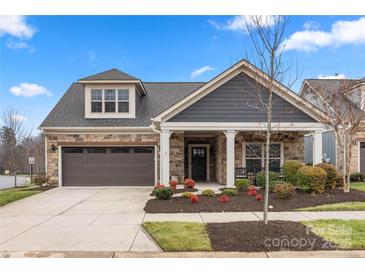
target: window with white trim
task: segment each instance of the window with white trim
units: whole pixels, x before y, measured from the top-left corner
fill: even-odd
[[[128,113],[129,111],[129,90],[127,89],[118,89],[118,112],[121,113]]]
[[[247,172],[257,172],[262,170],[265,166],[265,143],[245,143],[245,160]],[[280,169],[283,155],[282,154],[281,143],[274,143],[270,145],[269,158],[269,169],[272,171],[279,171]]]
[[[91,92],[91,112],[96,113],[101,113],[102,111],[102,102],[103,94],[102,89],[92,89]]]
[[[105,89],[104,92],[104,112],[107,113],[115,113],[116,111],[116,106],[115,93],[116,93],[115,89]]]

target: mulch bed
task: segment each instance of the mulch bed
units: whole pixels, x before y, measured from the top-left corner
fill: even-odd
[[[301,223],[285,221],[271,221],[266,225],[261,221],[249,221],[247,222],[213,223],[207,223],[207,229],[211,242],[213,251],[238,251],[245,252],[280,251],[286,250],[295,251],[328,250],[336,249],[335,245],[326,241],[309,230]]]
[[[222,203],[218,202],[218,196],[213,197],[203,196],[199,195],[200,199],[200,203],[191,203],[189,199],[180,197],[174,197],[169,200],[162,200],[152,199],[147,202],[144,209],[148,213],[176,213],[215,212],[238,212],[263,211],[263,201],[256,201],[255,196],[248,196],[246,191],[240,191],[237,196],[231,197],[230,201],[226,203]],[[350,193],[345,193],[340,189],[337,189],[316,195],[298,192],[293,198],[286,200],[276,198],[274,193],[271,193],[269,197],[269,203],[273,208],[268,209],[273,212],[286,211],[292,211],[296,209],[307,207],[344,202],[353,202],[360,201],[365,202],[365,192],[355,190],[351,190]],[[259,190],[258,193],[264,195],[263,190]]]

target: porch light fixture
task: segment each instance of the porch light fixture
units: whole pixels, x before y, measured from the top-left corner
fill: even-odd
[[[58,149],[57,148],[53,143],[51,146],[51,151],[54,152]]]

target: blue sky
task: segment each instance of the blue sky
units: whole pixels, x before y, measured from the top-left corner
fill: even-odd
[[[71,83],[82,77],[112,68],[117,68],[146,81],[207,81],[240,59],[245,57],[245,49],[251,50],[250,40],[243,27],[241,17],[227,16],[33,16],[29,17],[0,18],[1,51],[0,56],[0,72],[1,112],[10,107],[16,107],[25,117],[25,126],[36,129],[66,90]],[[297,60],[302,73],[293,88],[297,92],[304,78],[332,77],[330,76],[356,78],[365,77],[365,17],[355,16],[292,16],[286,31],[288,49],[283,56],[287,59]]]

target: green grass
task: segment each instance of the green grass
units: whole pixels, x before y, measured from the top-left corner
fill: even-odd
[[[35,189],[31,189],[35,187],[32,186],[30,187],[28,186],[21,186],[23,187],[9,188],[0,190],[0,206],[2,206],[14,201],[22,199],[31,196],[40,192],[42,191],[36,188]]]
[[[146,222],[142,225],[146,230],[154,239],[161,247],[165,251],[211,251],[211,244],[207,230],[205,224],[188,222]]]
[[[343,249],[365,249],[365,220],[316,220],[310,221],[301,222],[305,225],[311,228],[314,233],[323,238],[335,244],[339,247]]]
[[[321,211],[365,211],[365,202],[344,202],[342,203],[328,204],[312,207],[302,208],[295,210],[298,211],[314,211],[312,212]]]
[[[358,183],[351,183],[350,185],[351,189],[359,190],[360,191],[364,191],[365,193],[365,182],[360,182],[362,183],[356,182]]]

